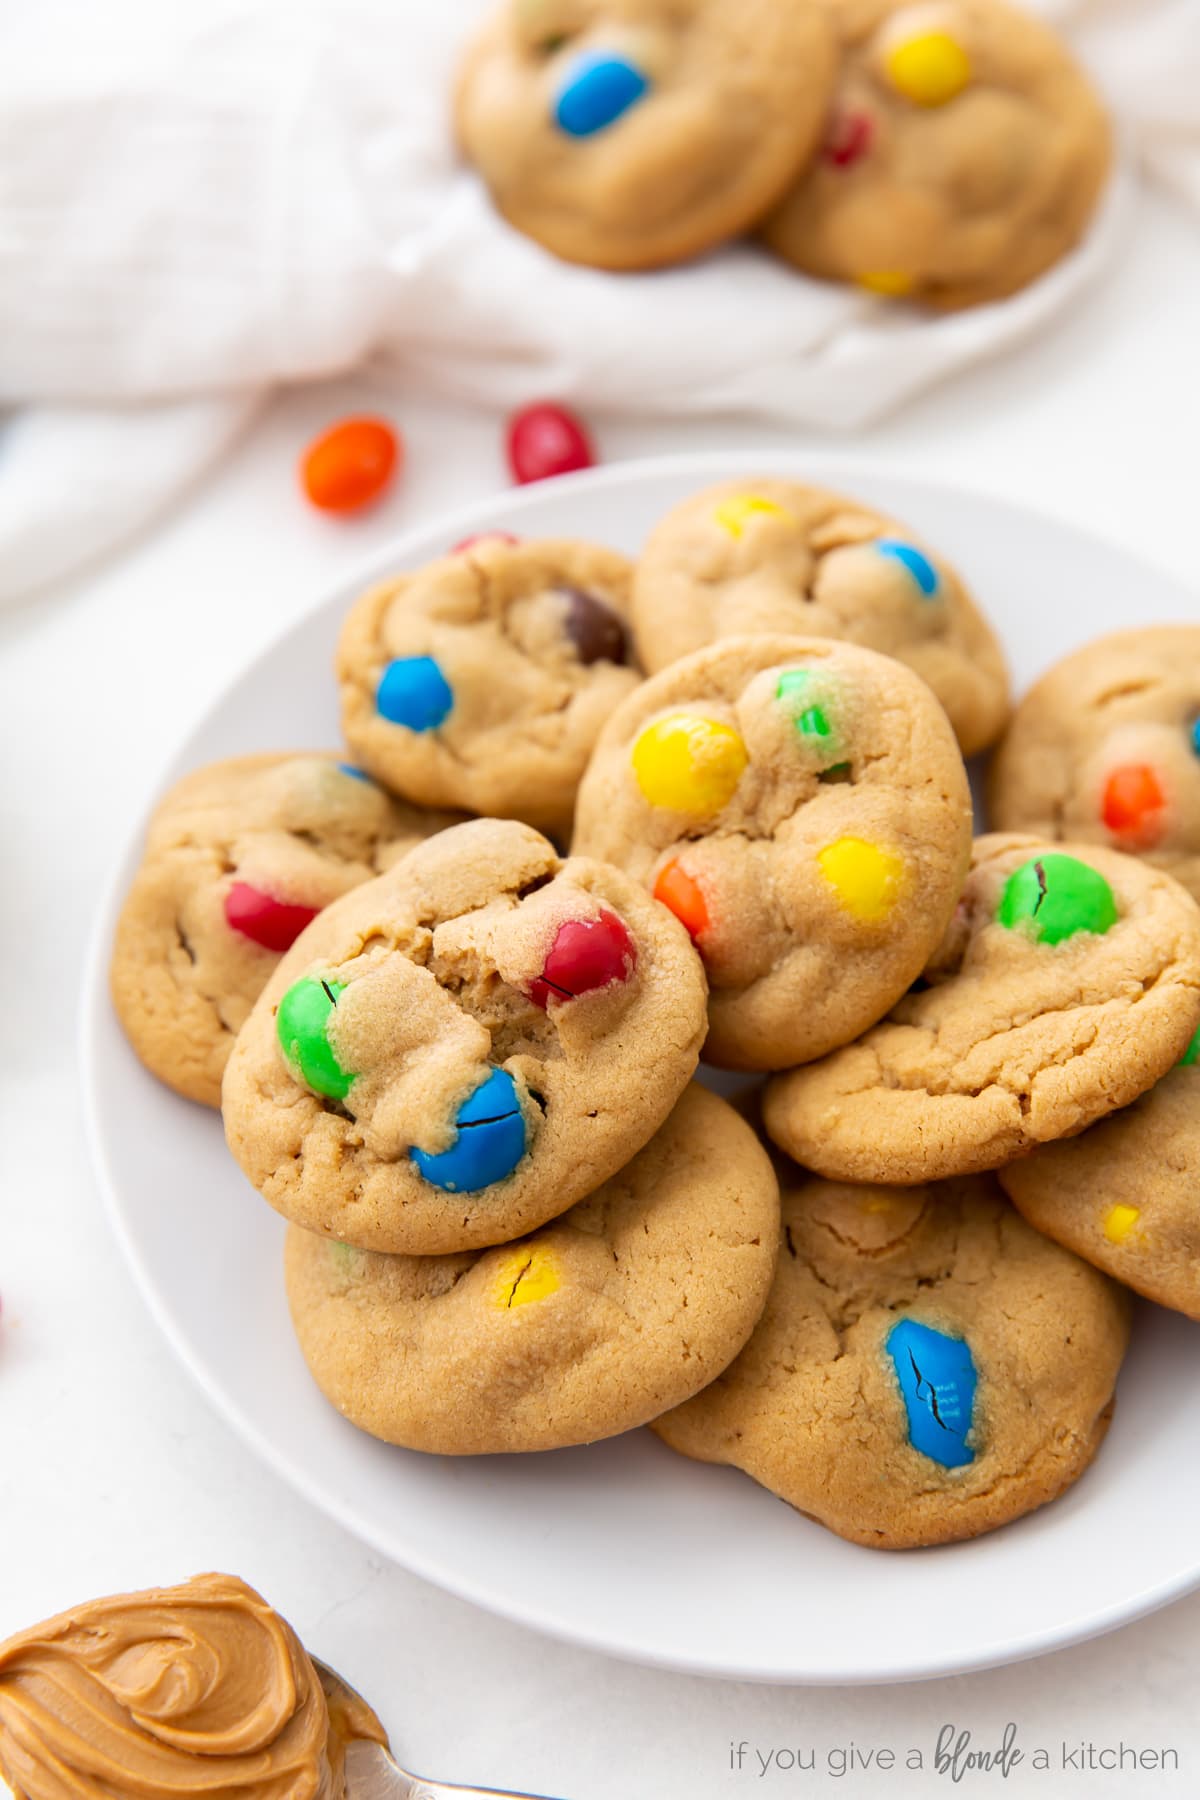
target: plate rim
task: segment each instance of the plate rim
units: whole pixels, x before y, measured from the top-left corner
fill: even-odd
[[[433,537],[453,544],[491,510],[509,515],[535,510],[546,492],[565,497],[661,479],[721,479],[734,463],[752,473],[792,475],[819,485],[877,481],[930,490],[1069,533],[1132,565],[1150,566],[1161,581],[1192,597],[1192,590],[1174,571],[1045,505],[996,496],[977,483],[907,470],[896,460],[856,457],[852,452],[774,448],[755,451],[707,450],[634,458],[516,488],[502,488],[411,525],[371,551],[334,583],[314,587],[293,613],[186,722],[158,767],[155,781],[112,860],[89,933],[82,965],[76,1048],[86,1147],[110,1229],[150,1316],[205,1399],[248,1450],[306,1502],[368,1547],[437,1588],[529,1631],[617,1661],[715,1680],[795,1687],[870,1687],[933,1680],[1005,1666],[1070,1648],[1144,1617],[1200,1588],[1200,1549],[1192,1566],[1123,1600],[1107,1602],[1065,1628],[1050,1625],[951,1661],[932,1653],[904,1666],[805,1668],[766,1663],[749,1667],[707,1656],[640,1647],[607,1630],[573,1625],[528,1599],[519,1610],[505,1592],[459,1575],[454,1566],[411,1546],[400,1557],[394,1542],[341,1495],[275,1445],[193,1352],[129,1224],[106,1150],[94,1075],[102,1023],[108,1023],[108,968],[113,928],[125,891],[128,868],[157,798],[176,774],[186,747],[208,725],[235,687],[252,680],[283,643],[319,613],[371,585]]]

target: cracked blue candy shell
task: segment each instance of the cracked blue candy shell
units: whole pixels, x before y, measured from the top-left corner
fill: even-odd
[[[447,1150],[433,1155],[415,1147],[409,1152],[421,1175],[431,1184],[449,1192],[475,1192],[509,1176],[521,1160],[526,1150],[526,1127],[513,1077],[506,1070],[494,1069],[459,1108],[455,1117],[456,1138]]]
[[[903,1319],[892,1328],[885,1343],[896,1373],[907,1411],[910,1441],[914,1448],[946,1468],[960,1467],[973,1462],[975,1453],[966,1442],[972,1426],[977,1379],[972,1353],[966,1342],[911,1319]]]

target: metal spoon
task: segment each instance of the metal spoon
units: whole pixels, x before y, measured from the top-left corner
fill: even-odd
[[[346,1800],[539,1800],[538,1796],[503,1793],[497,1790],[462,1786],[419,1778],[399,1767],[385,1744],[370,1736],[357,1734],[363,1721],[373,1719],[373,1713],[361,1696],[333,1670],[313,1656],[312,1660],[330,1705],[336,1727],[342,1731],[345,1742],[345,1780]]]

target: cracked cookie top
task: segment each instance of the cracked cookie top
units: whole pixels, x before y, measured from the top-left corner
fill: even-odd
[[[568,1209],[620,1167],[658,1128],[695,1070],[704,1027],[705,982],[701,966],[681,927],[618,870],[579,857],[564,862],[536,831],[514,822],[478,820],[448,830],[314,920],[282,962],[245,1025],[226,1071],[222,1106],[230,1148],[253,1183],[279,1211],[299,1225],[366,1249],[419,1255],[448,1253],[508,1241]]]
[[[285,1251],[288,1291],[296,1332],[316,1380],[344,1417],[384,1440],[442,1454],[531,1451],[594,1441],[638,1426],[705,1386],[738,1352],[758,1320],[771,1281],[778,1241],[778,1192],[774,1171],[753,1133],[726,1103],[692,1085],[644,1149],[586,1198],[534,1235],[486,1252],[434,1257],[397,1257],[358,1251],[292,1228]]]
[[[1198,1031],[1181,1064],[1131,1105],[1099,1122],[1080,1137],[1047,1146],[1001,1171],[1000,1182],[1031,1225],[1146,1297],[1200,1321],[1200,1035]]]
[[[799,1161],[833,1179],[909,1183],[998,1167],[1041,1144],[1073,1135],[1145,1092],[1184,1055],[1200,1020],[1200,909],[1174,880],[1118,853],[1085,846],[1051,846],[1023,836],[995,834],[977,840],[971,873],[947,935],[919,982],[872,1031],[819,1063],[774,1079],[764,1101],[764,1120],[772,1138]]]
[[[566,260],[613,269],[651,268],[691,257],[749,227],[779,198],[799,172],[817,141],[834,76],[834,32],[817,0],[738,0],[736,7],[723,0],[510,0],[495,13],[471,45],[460,71],[455,110],[459,141],[489,187],[496,206],[517,228]]]
[[[1044,838],[1103,844],[1140,857],[1175,876],[1200,901],[1200,625],[1141,627],[1103,637],[1057,662],[1034,686],[1020,704],[991,768],[989,801],[993,821],[999,829],[1031,831]]]
[[[740,1357],[706,1391],[655,1423],[654,1429],[674,1449],[703,1461],[732,1464],[837,1534],[870,1547],[905,1548],[969,1538],[1008,1522],[1055,1497],[1083,1473],[1104,1436],[1129,1330],[1126,1297],[1102,1275],[1025,1225],[987,1176],[912,1188],[827,1183],[793,1169],[783,1175],[784,1244],[763,1318]]]
[[[362,765],[390,788],[424,804],[452,806],[483,815],[514,817],[556,834],[569,831],[577,785],[602,723],[640,679],[631,665],[626,620],[631,564],[613,551],[569,539],[511,543],[486,535],[458,553],[377,586],[359,600],[346,619],[336,657],[345,738]]]
[[[914,670],[934,691],[950,718],[964,755],[983,750],[1000,734],[1008,715],[1008,677],[1000,644],[953,569],[902,526],[856,501],[793,481],[768,476],[725,482],[692,496],[669,512],[653,530],[635,569],[631,609],[639,660],[652,673],[722,637],[767,632],[842,639],[890,655]]]
[[[1098,96],[1060,38],[1042,22],[997,0],[830,0],[843,43],[841,70],[822,148],[763,229],[774,251],[808,274],[857,284],[869,293],[957,309],[1002,298],[1023,288],[1064,256],[1084,234],[1105,183],[1111,156],[1109,125]]]
[[[879,1018],[919,973],[953,913],[970,854],[970,800],[963,764],[944,712],[926,686],[903,665],[838,641],[765,635],[723,640],[665,669],[631,694],[605,727],[579,793],[575,848],[625,868],[686,924],[702,956],[711,988],[706,1059],[732,1067],[778,1069],[825,1054]]]
[[[455,821],[455,814],[428,812],[396,802],[358,769],[328,753],[288,753],[242,756],[199,768],[175,785],[158,806],[148,826],[145,854],[118,919],[111,964],[110,987],[121,1024],[140,1059],[154,1075],[188,1098],[216,1107],[231,1043],[282,954],[323,906],[385,869],[415,843]]]

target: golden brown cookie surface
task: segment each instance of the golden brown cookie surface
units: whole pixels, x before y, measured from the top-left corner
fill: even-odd
[[[606,726],[580,790],[575,847],[625,868],[687,925],[704,961],[710,985],[708,1060],[733,1067],[777,1069],[824,1054],[877,1020],[918,974],[953,912],[970,853],[970,803],[963,763],[942,707],[909,669],[867,650],[830,640],[764,636],[725,639],[661,671],[629,697]]]
[[[999,834],[980,838],[956,918],[921,982],[862,1038],[813,1065],[773,1079],[766,1092],[763,1119],[772,1138],[798,1160],[832,1179],[914,1183],[996,1167],[1043,1143],[1071,1136],[1142,1094],[1181,1058],[1200,1020],[1200,910],[1178,883],[1126,856],[1086,846],[1046,846],[1031,838]]]
[[[1078,1478],[1092,1459],[1108,1427],[1115,1381],[1128,1341],[1128,1308],[1120,1291],[1092,1268],[1027,1227],[988,1177],[908,1189],[832,1184],[794,1172],[783,1193],[784,1247],[763,1319],[740,1357],[704,1392],[654,1424],[671,1447],[698,1460],[733,1464],[829,1529],[870,1547],[906,1548],[977,1536],[1048,1502]]]
[[[144,857],[117,922],[110,976],[114,1005],[130,1043],[150,1071],[186,1097],[217,1107],[223,1071],[235,1036],[282,954],[319,909],[386,868],[415,843],[455,821],[455,815],[406,807],[331,753],[268,753],[215,762],[185,777],[163,799],[150,822]]]
[[[630,660],[626,621],[631,566],[626,558],[601,547],[572,540],[539,540],[513,544],[487,537],[461,552],[377,586],[356,602],[343,627],[336,662],[346,740],[364,767],[392,789],[427,804],[454,806],[477,814],[519,818],[545,831],[569,832],[576,788],[602,723],[640,679]]]
[[[286,1256],[289,1299],[301,1347],[322,1390],[352,1422],[388,1441],[446,1454],[530,1451],[592,1441],[638,1426],[702,1387],[736,1355],[758,1320],[770,1284],[778,1242],[778,1188],[770,1162],[752,1132],[723,1101],[693,1085],[645,1148],[597,1190],[537,1234],[486,1252],[434,1258],[392,1257],[353,1250],[292,1228]]]
[[[816,0],[738,0],[736,7],[721,0],[512,0],[497,12],[471,46],[460,73],[456,102],[458,138],[490,188],[495,204],[517,228],[568,260],[613,269],[651,268],[690,257],[749,227],[779,197],[799,172],[817,140],[834,75],[834,32]]]
[[[704,971],[681,927],[618,870],[582,858],[561,861],[545,838],[516,822],[478,820],[440,834],[380,879],[350,894],[315,920],[279,966],[239,1037],[224,1078],[223,1111],[229,1145],[251,1181],[276,1209],[300,1226],[365,1248],[415,1255],[442,1254],[507,1241],[555,1217],[602,1183],[657,1130],[694,1072],[705,1023]]]
[[[1096,94],[1060,39],[1045,24],[996,0],[830,0],[844,46],[841,75],[822,150],[764,227],[770,247],[806,273],[856,284],[875,293],[955,308],[1003,298],[1028,284],[1067,253],[1085,232],[1111,163],[1109,126]]]
[[[999,1172],[1006,1192],[1033,1226],[1110,1275],[1156,1302],[1200,1320],[1200,1068],[1195,1060],[1200,1048],[1200,1035],[1191,1047],[1189,1063],[1172,1071],[1132,1105],[1104,1119],[1080,1137],[1045,1147]]]
[[[1145,626],[1105,636],[1062,659],[1035,684],[1018,708],[992,766],[989,797],[992,820],[999,829],[1033,831],[1043,837],[1101,844],[1141,857],[1174,876],[1200,901],[1200,625]]]
[[[914,538],[907,528],[848,498],[776,476],[723,482],[685,500],[657,524],[634,571],[632,614],[639,659],[650,673],[723,637],[760,632],[843,639],[896,658],[926,680],[945,708],[965,755],[986,748],[1002,730],[1008,714],[1008,677],[1000,645],[953,569]]]

